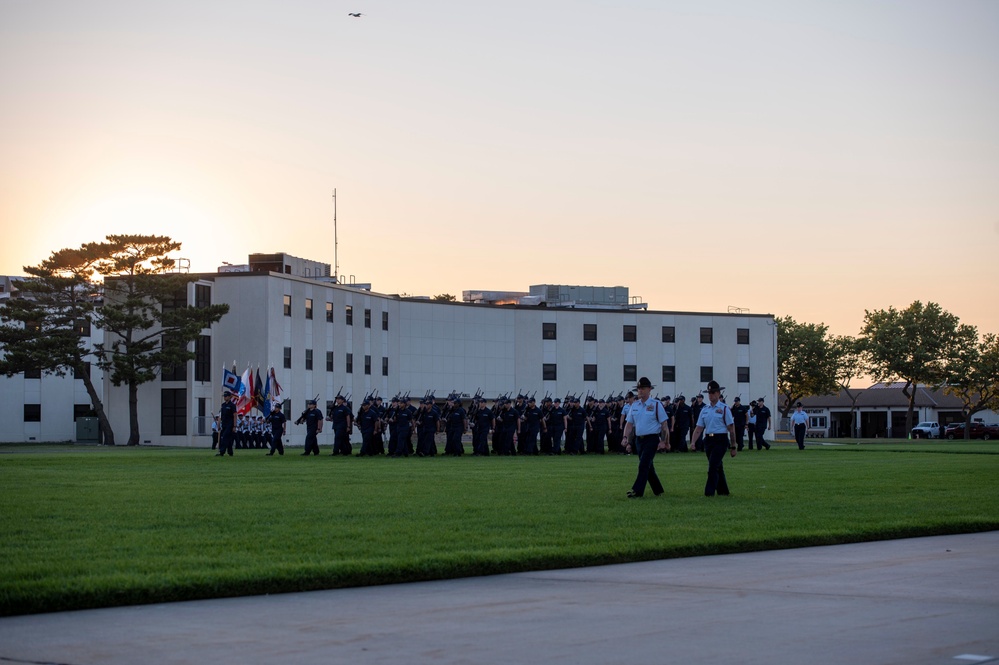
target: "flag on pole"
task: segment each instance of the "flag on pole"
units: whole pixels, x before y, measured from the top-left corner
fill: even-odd
[[[283,401],[283,390],[276,378],[275,372],[272,366],[269,371],[270,385],[272,403],[276,402]]]
[[[263,391],[263,402],[261,410],[265,418],[269,416],[272,408],[271,385],[270,374],[267,374]]]
[[[223,367],[223,390],[229,390],[230,392],[238,394],[240,385],[240,377],[233,371],[231,371]]]
[[[244,415],[248,413],[253,406],[253,384],[252,371],[248,365],[241,378],[241,382],[238,399],[236,404],[238,413]]]
[[[253,392],[253,407],[263,412],[263,384],[259,372],[259,366],[256,371]]]

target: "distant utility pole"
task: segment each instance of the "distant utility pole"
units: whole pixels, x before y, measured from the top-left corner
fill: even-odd
[[[334,212],[334,282],[339,284],[338,275],[338,249],[337,226],[336,197],[336,188],[334,188],[332,196]]]

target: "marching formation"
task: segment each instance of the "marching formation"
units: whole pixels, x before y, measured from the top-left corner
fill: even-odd
[[[437,434],[444,434],[443,455],[460,456],[466,453],[462,438],[470,432],[472,456],[624,454],[635,452],[634,435],[625,438],[627,415],[636,399],[635,391],[605,396],[567,394],[563,399],[546,395],[539,402],[534,395],[521,391],[514,397],[510,392],[487,400],[480,391],[468,400],[453,392],[440,401],[430,391],[418,400],[406,394],[394,396],[387,402],[375,393],[366,395],[355,413],[349,396],[338,393],[325,415],[317,408],[318,399],[312,399],[293,424],[306,427],[304,456],[320,454],[318,437],[327,422],[334,432],[333,456],[354,456],[353,431],[358,430],[361,442],[356,456],[431,457],[440,454]],[[283,454],[288,419],[281,411],[280,401],[274,404],[265,417],[237,413],[233,392],[223,393],[223,405],[212,425],[214,450],[218,444],[219,455],[232,455],[233,449],[269,449],[268,455]],[[704,451],[703,436],[694,437],[699,417],[706,404],[700,391],[688,403],[685,395],[653,397],[662,407],[670,443],[669,452]],[[737,449],[770,449],[764,435],[772,426],[771,414],[762,397],[745,406],[737,396],[731,408]]]

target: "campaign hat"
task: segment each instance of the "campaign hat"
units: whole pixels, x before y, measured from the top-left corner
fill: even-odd
[[[647,377],[641,377],[634,388],[636,390],[640,388],[647,388],[651,389],[655,387],[650,381]]]

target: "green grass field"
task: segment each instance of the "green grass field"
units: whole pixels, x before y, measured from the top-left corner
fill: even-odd
[[[770,451],[745,452],[725,463],[733,497],[702,497],[707,460],[700,454],[658,456],[656,465],[668,489],[664,497],[626,500],[625,493],[633,481],[637,458],[620,456],[407,459],[302,457],[294,450],[284,457],[264,457],[264,451],[236,451],[236,457],[220,459],[207,450],[0,445],[0,562],[0,615],[389,583],[938,534],[999,529],[999,444],[992,442],[900,442],[810,446],[803,452],[783,444]]]

